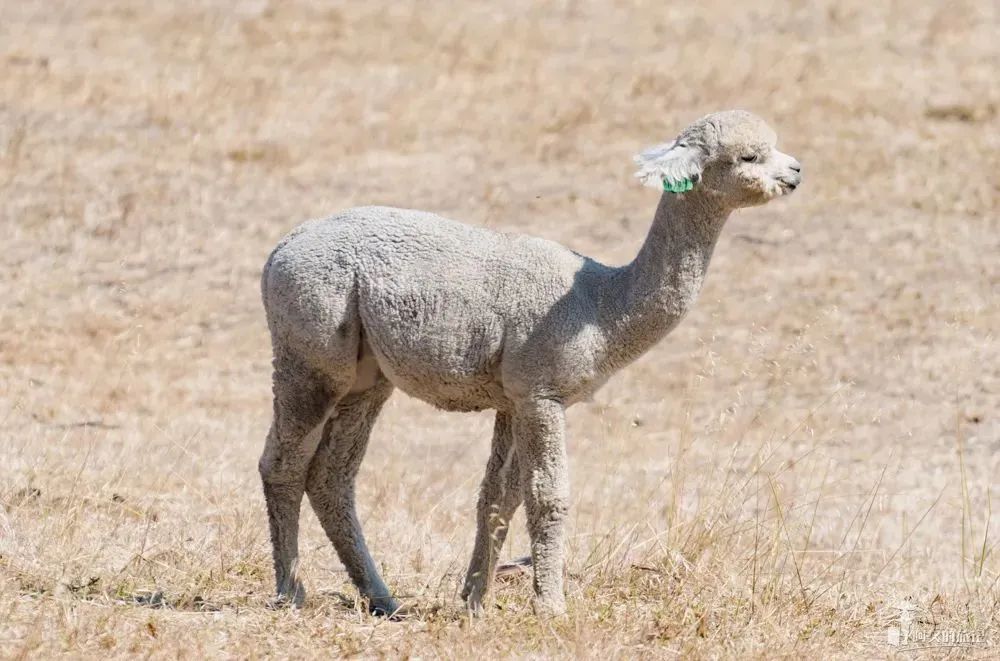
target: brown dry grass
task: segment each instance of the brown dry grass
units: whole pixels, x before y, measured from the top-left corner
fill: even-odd
[[[998,516],[990,506],[1000,462],[1000,351],[998,347],[1000,96],[996,83],[998,9],[991,2],[654,3],[479,3],[459,10],[439,3],[224,3],[205,0],[144,6],[125,2],[5,2],[0,5],[0,283],[0,656],[384,656],[779,657],[883,656],[896,601],[907,597],[924,609],[920,627],[982,632],[1000,645]],[[265,518],[255,465],[269,418],[269,356],[256,279],[269,248],[298,221],[364,202],[427,208],[475,223],[547,236],[608,261],[625,262],[643,236],[656,199],[630,182],[629,155],[707,111],[736,106],[759,111],[777,128],[784,148],[805,163],[806,183],[794,197],[731,219],[698,307],[673,336],[569,415],[574,496],[569,563],[570,615],[539,624],[526,608],[526,580],[499,587],[497,610],[480,622],[465,619],[456,594],[472,540],[475,491],[487,451],[489,415],[444,415],[400,394],[387,406],[362,473],[361,502],[368,535],[390,583],[422,609],[420,617],[398,624],[368,618],[333,593],[354,594],[311,512],[304,514],[303,564],[312,596],[300,613],[266,610],[271,581]],[[519,517],[508,554],[524,554],[527,540]]]

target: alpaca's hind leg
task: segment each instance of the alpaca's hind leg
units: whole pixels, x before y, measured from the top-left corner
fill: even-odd
[[[506,537],[510,520],[522,500],[519,469],[514,448],[510,415],[498,412],[495,421],[491,453],[480,489],[477,513],[477,528],[475,545],[461,596],[467,601],[469,609],[475,613],[481,613],[485,597],[493,581],[498,556]]]
[[[301,362],[285,356],[276,356],[274,375],[274,417],[259,465],[267,507],[272,545],[278,603],[291,602],[300,606],[305,596],[302,585],[297,576],[299,513],[309,465],[319,443],[323,424],[335,397],[326,379],[307,368]]]
[[[392,385],[381,376],[373,387],[363,392],[349,394],[338,403],[324,432],[322,441],[309,469],[306,489],[313,508],[353,582],[367,601],[369,609],[374,614],[391,615],[400,607],[381,578],[367,547],[357,515],[355,501],[355,479],[366,450],[371,430],[382,406],[392,392]]]
[[[559,402],[543,399],[524,403],[519,407],[513,418],[514,441],[519,460],[534,574],[535,597],[533,603],[536,614],[542,617],[559,615],[565,612],[565,597],[563,591],[564,543],[564,524],[568,510],[569,490],[567,460],[564,439],[564,408]]]

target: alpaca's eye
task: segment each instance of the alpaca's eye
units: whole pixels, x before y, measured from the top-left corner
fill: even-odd
[[[749,155],[745,155],[741,157],[741,160],[745,162],[752,163],[758,161],[758,154],[751,154]]]

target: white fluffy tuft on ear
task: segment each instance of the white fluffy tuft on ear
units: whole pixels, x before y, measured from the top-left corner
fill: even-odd
[[[643,185],[659,189],[663,189],[663,181],[680,182],[686,180],[695,179],[701,174],[703,163],[703,158],[700,151],[687,145],[681,145],[674,141],[649,148],[637,155],[634,160],[640,166],[635,175]]]

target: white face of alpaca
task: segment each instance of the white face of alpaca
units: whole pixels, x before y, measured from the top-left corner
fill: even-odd
[[[801,166],[795,158],[776,149],[773,143],[762,142],[752,143],[746,142],[725,147],[716,160],[716,168],[707,163],[705,177],[705,184],[720,193],[738,207],[751,206],[764,203],[776,197],[788,194],[795,190],[801,182]]]
[[[776,134],[759,118],[745,111],[726,111],[706,116],[685,129],[675,141],[648,150],[637,157],[640,169],[637,175],[645,184],[681,194],[703,192],[722,199],[730,208],[737,208],[758,205],[793,191],[801,183],[801,166],[795,158],[776,149]]]

